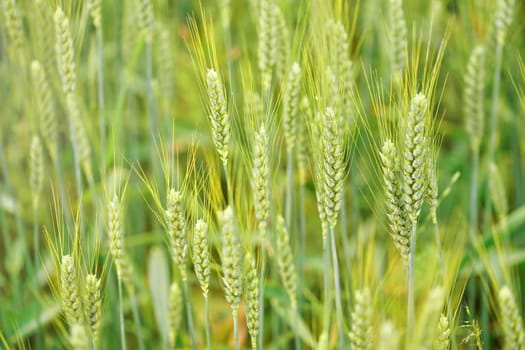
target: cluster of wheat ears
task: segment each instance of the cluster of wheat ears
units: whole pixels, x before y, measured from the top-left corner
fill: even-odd
[[[6,348],[143,349],[207,348],[298,349],[413,349],[486,348],[525,349],[525,332],[522,318],[519,266],[525,255],[513,242],[525,222],[525,205],[507,198],[511,188],[520,188],[501,167],[515,159],[500,145],[502,116],[525,107],[525,68],[513,36],[520,4],[513,0],[475,1],[330,0],[101,1],[1,0],[0,85],[2,99],[0,131],[0,344]],[[521,172],[525,145],[517,139],[518,179]],[[507,71],[521,70],[524,81],[505,79]],[[477,34],[466,33],[469,22]]]

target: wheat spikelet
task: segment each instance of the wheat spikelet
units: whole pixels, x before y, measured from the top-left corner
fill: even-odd
[[[180,327],[182,322],[183,308],[183,300],[181,291],[177,283],[175,282],[171,284],[169,296],[168,313],[168,327],[169,331],[168,335],[169,339],[169,343],[171,347],[175,346],[177,332]]]
[[[296,146],[297,124],[297,116],[299,104],[299,97],[301,73],[301,69],[298,63],[294,62],[288,74],[283,95],[283,109],[282,120],[287,150],[288,152],[292,152]]]
[[[394,75],[401,77],[405,67],[405,58],[407,54],[407,32],[405,16],[402,6],[402,0],[389,0],[389,16],[391,35],[392,63],[392,68]]]
[[[497,0],[497,8],[495,14],[495,19],[494,24],[497,43],[498,45],[503,46],[506,38],[508,29],[512,23],[512,19],[514,12],[515,4],[515,0]]]
[[[336,115],[333,108],[328,107],[325,112],[323,118],[321,141],[321,162],[320,166],[321,170],[322,208],[325,213],[327,222],[331,227],[335,227],[336,225],[339,212],[345,174],[344,164],[345,158],[345,151],[343,143],[343,129],[340,117]]]
[[[399,158],[396,152],[396,148],[394,144],[391,140],[387,139],[384,143],[380,156],[382,161],[383,179],[386,197],[387,215],[389,219],[390,227],[390,234],[394,241],[394,245],[398,250],[405,264],[407,264],[410,250],[410,229],[403,214],[402,202],[400,193],[399,172],[398,163],[399,165]]]
[[[351,348],[358,350],[368,350],[372,349],[372,338],[373,334],[372,321],[372,313],[370,293],[367,287],[366,289],[356,291],[355,296],[354,309],[351,316],[352,322],[351,330],[349,335],[351,342]]]
[[[14,48],[20,53],[22,49],[24,34],[22,21],[16,4],[16,0],[2,0],[2,9],[3,7],[5,25],[6,27],[8,36]]]
[[[78,323],[83,324],[83,320],[82,302],[78,290],[78,283],[77,272],[73,257],[69,255],[64,255],[61,260],[60,275],[61,284],[60,285],[60,290],[62,301],[62,308],[66,316],[67,321],[71,325]]]
[[[513,293],[508,286],[503,286],[499,292],[498,297],[502,327],[504,338],[504,343],[505,349],[525,349],[525,332],[523,326],[523,321],[520,313],[520,309],[516,303]]]
[[[57,123],[51,94],[51,90],[44,71],[41,65],[38,61],[33,61],[31,65],[32,80],[35,93],[37,110],[39,111],[40,117],[40,130],[49,153],[54,162],[56,159],[58,147],[58,140]]]
[[[283,285],[289,297],[290,301],[291,309],[295,311],[297,306],[296,294],[297,292],[297,276],[295,268],[293,256],[289,240],[289,235],[286,229],[284,218],[280,214],[277,218],[277,242],[276,246],[279,271]]]
[[[198,219],[195,225],[193,240],[193,261],[195,272],[205,298],[208,296],[209,283],[210,277],[210,256],[208,244],[208,229],[207,224],[205,221]]]
[[[102,11],[101,6],[102,0],[88,0],[87,3],[87,8],[93,21],[93,24],[98,30],[101,26]]]
[[[113,257],[117,272],[117,277],[127,285],[131,287],[131,281],[132,267],[128,259],[124,249],[124,240],[123,233],[121,229],[121,213],[120,202],[117,196],[115,194],[108,206],[108,234],[110,241],[110,252]]]
[[[272,57],[274,57],[275,72],[277,79],[281,80],[285,77],[286,70],[289,64],[291,54],[290,51],[290,35],[283,12],[276,3],[272,8],[273,16],[275,19],[275,29],[274,33],[275,37],[274,42],[275,46],[272,47]]]
[[[255,133],[255,138],[253,155],[252,188],[254,199],[255,215],[258,222],[258,227],[261,240],[264,240],[269,220],[269,212],[270,202],[269,204],[270,191],[269,180],[270,182],[269,155],[269,139],[267,135],[264,122]]]
[[[40,60],[44,65],[46,74],[49,76],[55,72],[55,55],[54,40],[55,36],[53,22],[53,16],[48,4],[45,0],[36,0],[35,5],[37,9],[36,24],[37,29],[36,34]]]
[[[230,304],[233,314],[236,316],[242,293],[242,272],[243,266],[242,247],[235,229],[233,212],[230,206],[218,214],[222,237],[222,250],[221,254],[222,266],[222,280],[225,291],[226,300]]]
[[[153,39],[154,25],[153,4],[152,6],[151,0],[139,0],[138,9],[138,20],[141,33],[144,37],[144,38],[147,43],[151,43]]]
[[[229,115],[227,109],[227,105],[223,86],[218,74],[214,69],[208,69],[206,78],[207,90],[209,99],[210,111],[209,118],[211,122],[214,143],[224,167],[226,167],[228,162],[228,155],[230,135]]]
[[[75,323],[71,325],[70,331],[70,335],[69,340],[73,350],[89,350],[89,342],[85,327],[79,323]]]
[[[184,282],[187,278],[186,269],[187,252],[186,227],[183,206],[183,200],[182,193],[172,188],[168,193],[167,204],[167,208],[165,212],[165,218],[170,248],[170,252],[173,260],[177,265],[181,274],[181,277]]]
[[[448,319],[446,315],[442,314],[439,321],[438,328],[438,334],[439,332],[438,338],[436,342],[436,350],[448,350],[450,345],[450,332],[451,332]]]
[[[100,293],[101,285],[101,281],[93,274],[88,274],[86,278],[85,290],[84,303],[85,311],[85,315],[89,325],[94,345],[98,344],[99,337],[99,333],[101,321],[101,297]]]
[[[494,206],[500,222],[504,222],[509,210],[507,196],[505,190],[504,183],[498,168],[495,163],[489,163],[489,189],[491,197],[492,202]]]
[[[74,50],[69,25],[69,21],[61,8],[57,7],[54,16],[56,39],[56,44],[55,46],[58,69],[62,84],[62,86],[65,96],[74,95],[76,88],[76,76],[74,58]]]
[[[483,45],[477,45],[472,52],[467,65],[464,81],[465,85],[463,103],[463,109],[465,118],[466,128],[470,136],[470,145],[472,150],[479,151],[480,144],[483,133],[483,122],[485,75],[485,50]]]
[[[261,0],[259,5],[258,22],[258,49],[257,53],[258,57],[258,66],[261,73],[262,84],[266,90],[269,86],[271,81],[272,69],[275,64],[275,57],[273,54],[273,48],[277,47],[276,37],[277,33],[277,20],[275,16],[274,6],[275,8],[274,0]]]
[[[35,205],[38,201],[42,190],[43,178],[44,174],[43,163],[43,154],[42,145],[40,139],[37,135],[34,135],[31,142],[30,151],[30,185],[31,191]]]
[[[245,297],[247,325],[251,340],[252,349],[257,349],[257,340],[259,332],[259,319],[260,315],[259,294],[260,286],[255,260],[253,256],[250,252],[245,252],[245,261],[246,271],[244,279],[245,279],[245,289],[244,293]]]
[[[407,118],[407,126],[404,141],[402,177],[403,177],[402,188],[402,195],[404,214],[407,215],[413,226],[416,223],[421,210],[423,196],[428,185],[425,173],[425,164],[428,153],[428,145],[426,144],[425,129],[425,118],[427,110],[427,100],[424,94],[418,93],[413,98]]]

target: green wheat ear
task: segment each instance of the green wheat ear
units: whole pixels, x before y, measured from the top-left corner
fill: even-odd
[[[62,307],[69,325],[79,324],[83,324],[84,318],[83,316],[82,301],[79,294],[78,287],[77,266],[75,265],[73,257],[69,255],[64,255],[61,260],[60,275],[60,292],[62,300]]]
[[[504,343],[505,349],[525,349],[525,333],[523,325],[523,321],[521,316],[520,309],[516,303],[513,293],[508,286],[503,286],[500,290],[498,296],[500,311],[500,316],[504,338]]]
[[[259,280],[255,260],[252,254],[246,250],[244,259],[246,268],[245,281],[245,288],[244,293],[245,297],[247,325],[251,339],[252,349],[257,349],[257,341],[259,333],[259,319],[260,315],[259,292]]]
[[[451,332],[449,323],[448,319],[446,315],[442,314],[439,321],[438,328],[438,338],[436,342],[436,350],[448,350],[450,345],[450,334]]]
[[[295,311],[297,306],[297,301],[296,297],[297,291],[297,276],[289,239],[289,235],[287,231],[284,218],[280,215],[277,218],[277,255],[279,270],[282,282],[290,300],[291,309]]]
[[[167,200],[167,208],[165,212],[165,216],[171,255],[173,260],[178,267],[183,281],[187,279],[186,267],[187,253],[186,226],[183,208],[183,198],[182,193],[174,189],[170,189]]]
[[[351,331],[349,335],[351,342],[351,348],[358,350],[371,350],[373,342],[372,312],[370,292],[367,288],[356,291],[355,296],[354,309],[351,316],[352,322]]]
[[[95,346],[98,344],[101,321],[102,312],[101,307],[101,296],[100,292],[101,286],[101,281],[94,274],[90,274],[86,277],[85,292],[84,303],[86,319],[87,319]]]
[[[229,115],[227,109],[227,104],[223,85],[217,72],[213,69],[208,69],[206,77],[206,84],[209,101],[209,118],[211,123],[214,143],[224,167],[227,168],[230,134]]]
[[[210,255],[208,243],[208,224],[203,220],[200,219],[196,221],[193,238],[193,263],[196,275],[202,290],[205,299],[208,295],[210,276]]]
[[[465,86],[464,93],[464,99],[463,110],[465,118],[466,129],[470,137],[470,145],[472,150],[478,151],[483,133],[483,118],[484,102],[485,72],[485,49],[483,45],[477,45],[472,52],[467,65],[464,81]]]

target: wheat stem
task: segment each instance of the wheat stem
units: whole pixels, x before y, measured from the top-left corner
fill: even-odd
[[[121,278],[117,278],[118,287],[119,305],[119,318],[120,326],[121,346],[122,350],[126,350],[126,346],[125,329],[124,318],[123,303],[122,282]]]
[[[406,331],[407,339],[406,337],[407,345],[413,333],[413,330],[415,318],[415,307],[414,286],[415,278],[414,280],[415,261],[416,239],[416,224],[414,223],[412,227],[412,230],[410,238],[410,251],[408,265],[407,270],[407,283],[408,290],[407,303],[407,326]]]
[[[194,327],[193,323],[192,310],[190,297],[187,279],[183,279],[182,282],[183,283],[184,297],[186,309],[186,313],[188,326],[188,331],[189,331],[192,344],[192,349],[195,350],[196,348],[196,344]]]
[[[205,303],[205,323],[206,335],[206,339],[207,349],[210,350],[211,350],[211,341],[210,328],[209,309],[209,298],[207,295],[204,299]]]
[[[98,69],[97,73],[98,85],[97,84],[98,89],[99,119],[99,133],[101,152],[101,161],[100,159],[102,175],[104,177],[106,162],[106,123],[105,116],[104,85],[104,65],[103,54],[104,50],[103,37],[102,27],[101,26],[96,30],[97,52],[97,59]]]
[[[346,338],[344,333],[343,316],[340,281],[339,266],[338,262],[336,241],[335,240],[334,227],[330,225],[329,232],[331,243],[331,250],[333,269],[334,279],[335,297],[337,320],[338,326],[339,340],[339,344],[340,348],[345,349],[346,347]]]

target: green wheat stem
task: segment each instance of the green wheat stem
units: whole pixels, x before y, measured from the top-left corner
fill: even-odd
[[[329,227],[329,232],[331,244],[331,250],[333,269],[334,278],[335,298],[338,329],[339,336],[340,348],[345,349],[346,347],[345,339],[346,339],[344,331],[343,322],[343,315],[341,293],[340,280],[339,267],[337,253],[337,249],[335,239],[334,228],[331,224]]]
[[[329,333],[330,323],[330,313],[331,309],[330,304],[330,282],[329,278],[330,274],[330,259],[329,254],[330,254],[328,242],[327,237],[323,235],[323,268],[324,298],[323,324],[323,332]]]
[[[105,129],[106,125],[105,115],[104,86],[104,71],[103,64],[104,66],[103,55],[104,46],[103,43],[103,36],[102,27],[98,27],[96,31],[97,51],[97,59],[98,69],[97,73],[98,77],[98,93],[99,115],[99,132],[101,152],[101,170],[103,174],[105,173],[106,159],[106,133]]]
[[[478,210],[477,212],[478,204],[478,191],[479,157],[479,149],[477,149],[472,151],[471,170],[470,197],[470,207],[469,218],[471,239],[474,239],[475,234],[478,228]]]
[[[415,307],[414,284],[415,280],[414,276],[415,264],[416,237],[416,228],[417,226],[415,222],[412,222],[412,231],[410,239],[410,251],[407,278],[408,295],[407,300],[407,330],[406,328],[407,341],[411,338],[410,335],[413,334],[413,330],[415,318]]]
[[[289,232],[293,231],[292,230],[291,224],[292,218],[292,203],[293,197],[292,193],[294,185],[293,176],[294,176],[293,161],[293,152],[290,148],[287,153],[287,179],[286,198],[285,217],[286,227]]]
[[[502,43],[498,43],[496,49],[496,56],[493,87],[492,94],[492,100],[489,131],[489,144],[487,156],[488,164],[492,162],[494,158],[496,142],[497,114],[499,98],[498,100],[500,87],[503,47]],[[491,199],[489,186],[487,182],[486,191],[486,197],[484,217],[484,225],[486,229],[489,227],[490,223]]]
[[[137,298],[134,288],[131,288],[129,291],[131,302],[131,308],[136,330],[136,334],[138,346],[139,350],[145,350],[144,339],[142,332],[142,327],[139,310]]]
[[[207,349],[210,350],[211,350],[211,341],[210,328],[209,309],[209,297],[207,296],[205,296],[205,323],[206,339]]]
[[[183,289],[184,293],[185,305],[188,327],[188,331],[189,331],[192,344],[192,349],[195,350],[196,348],[196,344],[194,327],[193,322],[192,312],[188,283],[187,279],[183,279]]]
[[[265,283],[264,283],[266,271],[266,257],[265,248],[266,240],[260,243],[262,244],[261,253],[261,264],[260,279],[259,283],[260,283],[259,301],[260,305],[259,322],[258,348],[259,349],[263,349],[264,327],[264,303],[265,305],[264,295]]]
[[[235,350],[240,350],[239,335],[238,315],[237,311],[233,311],[232,313],[234,328]]]
[[[126,346],[125,329],[124,318],[123,303],[122,282],[121,278],[117,278],[118,287],[119,305],[119,318],[120,326],[121,346],[122,350],[126,350]]]

